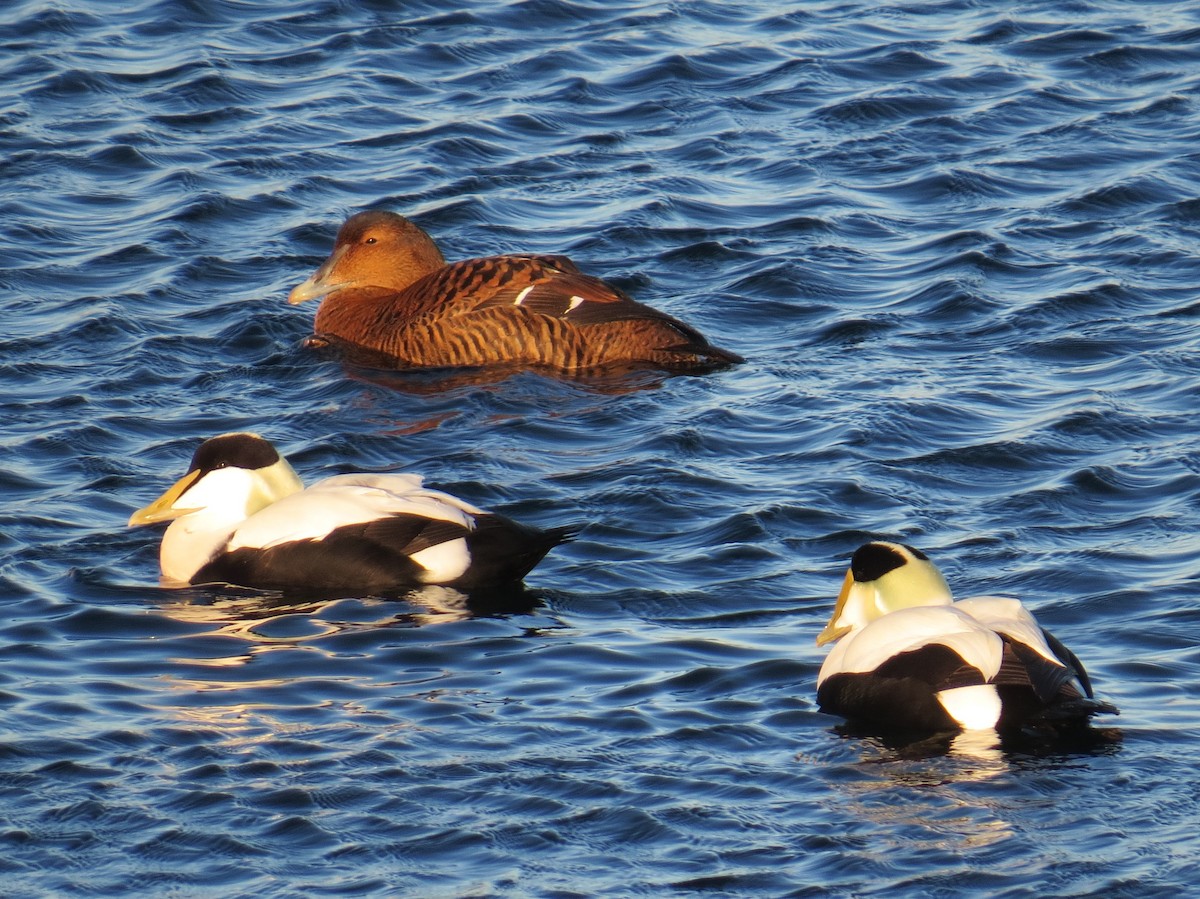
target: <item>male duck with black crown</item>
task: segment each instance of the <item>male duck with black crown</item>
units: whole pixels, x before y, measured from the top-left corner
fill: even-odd
[[[555,546],[572,538],[576,529],[565,527],[540,530],[482,510],[453,496],[423,487],[421,477],[411,474],[351,474],[329,477],[305,489],[295,471],[266,439],[251,433],[229,433],[205,440],[195,453],[187,473],[155,502],[131,515],[130,526],[171,521],[159,548],[162,573],[166,581],[184,584],[224,583],[266,589],[383,593],[430,584],[445,585],[468,591],[517,583]]]
[[[504,364],[541,366],[564,371],[589,371],[614,365],[651,365],[666,368],[712,368],[741,362],[740,356],[710,344],[698,331],[675,318],[636,301],[603,280],[581,272],[571,260],[562,255],[510,254],[446,263],[436,244],[419,226],[394,212],[369,211],[355,214],[342,225],[329,258],[288,296],[292,304],[324,296],[314,322],[315,336],[399,367],[448,367]]]
[[[954,602],[943,576],[923,552],[900,543],[870,542],[855,551],[830,621],[817,639],[818,645],[834,642],[818,676],[818,700],[821,710],[847,718],[856,725],[881,731],[933,732],[1019,728],[1026,725],[1082,725],[1095,713],[1118,711],[1112,705],[1095,700],[1086,671],[1073,653],[1040,626],[1017,599],[992,596],[975,597]]]

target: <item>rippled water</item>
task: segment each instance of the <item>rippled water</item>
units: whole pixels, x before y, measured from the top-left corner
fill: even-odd
[[[1184,1],[985,4],[480,2],[453,13],[436,3],[240,2],[30,2],[0,12],[0,254],[3,559],[0,563],[0,891],[7,895],[829,895],[1176,896],[1189,890],[1198,848],[1200,459],[1195,437],[1200,305],[1200,10]],[[410,470],[470,500],[539,525],[586,523],[581,539],[554,552],[508,605],[471,608],[454,593],[288,605],[252,592],[159,589],[156,534],[123,523],[181,472],[199,439],[230,429],[256,429],[279,443],[304,477],[350,470]],[[285,293],[319,263],[346,214],[380,204],[415,217],[453,258],[514,250],[559,251],[747,357],[747,365],[702,377],[638,374],[578,381],[531,373],[391,373],[349,368],[302,348],[314,310],[286,306]],[[900,537],[929,551],[960,591],[1017,593],[1086,661],[1100,694],[1123,709],[1092,746],[896,746],[844,734],[813,706],[821,629],[851,550],[871,535]]]

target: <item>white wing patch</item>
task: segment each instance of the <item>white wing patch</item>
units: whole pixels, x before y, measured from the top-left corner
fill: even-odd
[[[938,700],[949,715],[965,729],[974,730],[993,728],[999,720],[1002,705],[998,692],[992,684],[985,684],[948,689],[936,694]]]
[[[587,301],[585,298],[574,294],[570,299],[568,307],[564,313],[564,315],[568,314]]]
[[[230,537],[227,547],[230,551],[245,547],[263,549],[291,542],[308,540],[319,541],[339,527],[364,523],[396,514],[408,514],[457,523],[472,529],[474,515],[481,514],[481,510],[445,493],[424,489],[420,476],[409,474],[353,474],[328,478],[299,493],[284,498],[253,515],[240,525]]]
[[[1015,598],[992,596],[979,596],[958,601],[953,606],[962,610],[985,627],[1009,637],[1032,648],[1048,660],[1061,664],[1048,645],[1034,616]]]
[[[521,305],[528,295],[534,288],[534,285],[530,285],[523,289],[517,296],[514,301],[513,305]]]
[[[999,670],[1003,648],[1000,637],[959,608],[945,606],[927,606],[901,609],[878,618],[859,631],[842,638],[827,655],[819,675],[818,684],[834,673],[866,673],[874,670],[895,655],[936,643],[948,647],[970,664],[980,669],[985,679],[991,679]]]
[[[464,538],[458,538],[425,549],[411,555],[411,559],[426,569],[420,577],[425,583],[441,583],[456,579],[464,574],[469,566],[471,559]]]

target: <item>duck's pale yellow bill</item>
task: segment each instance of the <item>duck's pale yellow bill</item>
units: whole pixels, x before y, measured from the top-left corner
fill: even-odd
[[[334,251],[334,252],[308,279],[291,290],[288,297],[288,303],[293,305],[302,303],[309,300],[321,297],[336,290],[339,285],[330,285],[327,278],[346,251],[346,246]]]
[[[171,508],[175,502],[200,476],[200,471],[196,470],[188,473],[171,486],[166,492],[151,504],[133,513],[128,522],[128,526],[136,526],[150,524],[174,519],[195,510],[184,508]]]
[[[853,572],[848,570],[844,579],[842,587],[836,601],[835,608],[830,621],[816,639],[816,644],[820,646],[838,639],[843,636],[851,630],[850,626],[835,627],[835,622],[837,622],[841,615],[850,591],[854,584]]]
[[[316,274],[312,277],[298,285],[290,291],[288,298],[288,303],[294,305],[322,296],[324,292],[320,287],[316,281]]]

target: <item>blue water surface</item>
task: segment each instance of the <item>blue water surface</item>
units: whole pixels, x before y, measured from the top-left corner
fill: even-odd
[[[15,896],[787,896],[1179,896],[1192,890],[1200,815],[1200,460],[1195,423],[1200,351],[1200,11],[1192,2],[654,2],[562,0],[469,3],[227,0],[16,0],[0,11],[0,657],[0,893]],[[355,470],[413,471],[468,500],[538,525],[587,525],[530,575],[527,592],[483,607],[449,591],[322,601],[158,586],[157,533],[124,522],[180,475],[203,437],[244,428],[268,435],[306,478]],[[286,305],[286,293],[323,259],[343,218],[371,206],[411,215],[455,258],[511,251],[559,252],[749,359],[743,366],[700,376],[638,372],[574,379],[535,372],[389,372],[353,367],[304,347],[314,309]],[[1017,594],[1087,663],[1099,695],[1122,708],[1086,745],[1045,747],[983,740],[903,747],[844,733],[814,706],[820,632],[852,549],[872,536],[906,540],[930,553],[959,593]]]

